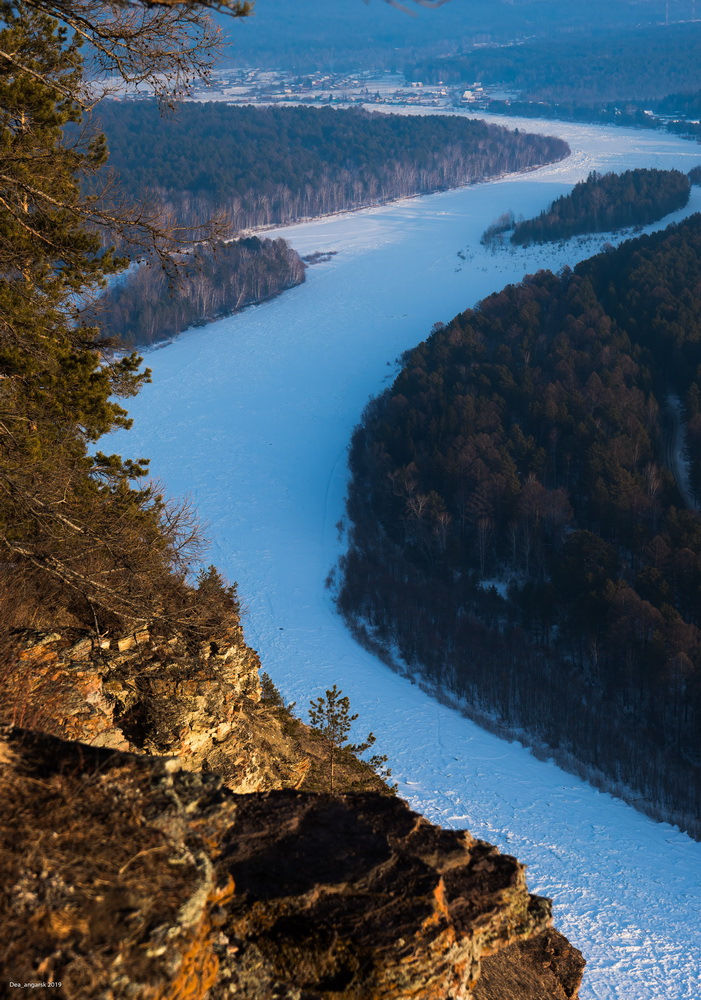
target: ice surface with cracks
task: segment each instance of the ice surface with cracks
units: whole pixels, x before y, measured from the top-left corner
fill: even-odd
[[[659,824],[514,744],[497,739],[394,673],[354,643],[336,614],[324,580],[344,548],[336,526],[343,515],[347,446],[364,404],[394,376],[397,355],[426,337],[434,321],[447,320],[485,295],[540,268],[570,265],[620,238],[603,234],[558,245],[492,251],[479,245],[483,230],[508,208],[529,218],[590,172],[645,167],[689,169],[701,160],[701,146],[661,133],[498,118],[497,122],[563,136],[573,148],[568,160],[520,176],[275,231],[304,255],[319,251],[337,251],[327,262],[309,267],[306,283],[270,302],[180,336],[171,346],[148,354],[155,379],[131,405],[135,430],[108,443],[126,454],[149,454],[154,472],[174,495],[192,495],[213,539],[211,558],[238,586],[247,611],[246,635],[286,698],[303,705],[336,682],[349,697],[361,727],[376,732],[378,752],[387,754],[401,793],[415,809],[444,826],[465,827],[528,864],[530,889],[554,898],[556,924],[589,960],[581,1000],[699,1000],[701,961],[701,846],[668,825]],[[689,206],[674,219],[701,209],[701,188],[693,188]]]

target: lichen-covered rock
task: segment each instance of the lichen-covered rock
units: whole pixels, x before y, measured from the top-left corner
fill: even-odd
[[[226,969],[234,996],[247,1000],[268,1000],[279,983],[307,998],[355,1000],[468,1000],[479,975],[481,959],[550,926],[549,901],[528,894],[523,865],[463,831],[447,831],[433,826],[396,799],[374,795],[310,796],[284,791],[237,798],[236,821],[226,837],[220,865],[233,879],[237,889],[229,907],[225,928],[236,948],[234,963]]]
[[[523,865],[463,831],[440,830],[410,811],[398,798],[370,793],[336,796],[284,791],[244,795],[231,793],[217,776],[183,770],[178,760],[127,754],[7,727],[0,729],[0,794],[7,805],[0,828],[0,964],[13,981],[61,982],[65,1000],[226,1000],[411,1000],[576,1000],[579,975],[575,952],[550,930],[549,903],[527,893]],[[482,967],[486,992],[479,993]]]
[[[580,952],[571,945],[563,935],[552,928],[526,941],[518,941],[484,960],[480,978],[474,990],[474,1000],[577,1000],[585,962]]]
[[[464,832],[442,831],[409,811],[366,766],[347,753],[336,758],[335,786],[385,793],[331,796],[270,789],[327,790],[329,743],[281,707],[261,701],[258,655],[245,645],[240,628],[234,626],[226,637],[191,648],[181,637],[162,641],[145,633],[95,639],[84,633],[17,632],[0,674],[3,716],[45,733],[10,727],[0,730],[0,795],[7,804],[0,830],[1,963],[15,981],[62,981],[66,1000],[228,1000],[521,1000],[576,1000],[583,960],[550,926],[548,903],[528,894],[522,865]],[[168,752],[178,759],[148,756]]]
[[[13,728],[0,729],[0,795],[6,806],[0,826],[0,964],[5,981],[45,983],[62,982],[61,995],[68,1000],[180,1000],[204,1000],[220,974],[216,949],[219,915],[234,886],[215,872],[216,845],[235,815],[231,803],[221,796],[219,778],[185,772],[173,760],[120,753]]]

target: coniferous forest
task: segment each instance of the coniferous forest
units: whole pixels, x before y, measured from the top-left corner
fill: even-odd
[[[235,241],[200,247],[183,256],[172,281],[162,267],[145,264],[137,265],[118,283],[113,284],[82,317],[84,322],[99,323],[108,334],[127,346],[147,346],[176,335],[189,327],[236,312],[248,305],[266,300],[305,280],[305,266],[298,254],[282,239],[272,240],[249,237]]]
[[[524,245],[564,239],[580,234],[615,231],[622,228],[650,224],[687,205],[691,185],[689,177],[677,170],[635,169],[618,174],[612,172],[602,175],[594,171],[583,181],[576,184],[570,193],[557,199],[536,218],[516,223],[510,239],[513,244]]]
[[[338,604],[352,625],[372,642],[394,646],[412,671],[463,700],[469,710],[554,751],[556,756],[657,815],[701,836],[701,338],[701,215],[625,244],[557,275],[544,271],[505,288],[443,326],[407,355],[392,388],[370,403],[353,438],[348,509],[352,532]]]
[[[121,401],[134,397],[151,376],[135,353],[115,353],[105,344],[101,330],[79,314],[78,303],[98,293],[129,264],[109,244],[118,240],[143,251],[145,241],[152,243],[154,260],[167,256],[173,243],[170,234],[149,225],[147,216],[114,215],[113,205],[86,197],[82,185],[98,176],[108,156],[103,137],[79,128],[87,95],[79,41],[39,8],[5,4],[0,29],[0,49],[14,53],[11,69],[0,74],[0,117],[3,196],[0,217],[0,365],[0,545],[3,569],[0,575],[0,651],[4,667],[0,681],[0,703],[10,720],[23,694],[15,673],[14,629],[91,629],[95,636],[146,627],[162,637],[177,632],[196,644],[218,623],[239,622],[236,595],[213,570],[196,576],[201,533],[191,506],[168,500],[153,483],[144,482],[149,462],[97,451],[94,444],[111,431],[131,426]],[[188,51],[180,50],[174,65],[161,48],[164,24],[155,16],[143,23],[140,38],[148,55],[147,66],[129,65],[142,81],[150,79],[154,59],[161,88],[188,66]],[[184,25],[191,39],[198,23],[193,9]],[[109,38],[121,54],[118,27]],[[105,66],[112,50],[104,44]]]
[[[471,184],[506,172],[521,171],[566,157],[570,149],[562,139],[515,131],[460,117],[388,115],[353,109],[294,107],[232,107],[217,103],[184,103],[175,115],[162,119],[155,101],[133,102],[104,102],[99,109],[99,124],[112,151],[110,162],[124,191],[134,198],[160,202],[181,225],[198,226],[218,214],[231,235],[244,229],[282,223],[380,203],[397,198]]]

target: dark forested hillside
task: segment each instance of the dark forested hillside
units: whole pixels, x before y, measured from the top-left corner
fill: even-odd
[[[672,228],[622,245],[557,276],[544,271],[494,295],[439,329],[408,355],[393,387],[370,405],[352,441],[352,479],[348,508],[353,530],[339,602],[344,615],[379,642],[393,642],[411,668],[463,698],[472,712],[485,713],[580,762],[647,808],[701,836],[701,518],[696,509],[701,492],[701,215]],[[690,468],[683,461],[685,439]]]
[[[246,19],[240,26],[230,51],[235,64],[299,69],[348,68],[355,72],[361,67],[376,68],[395,66],[409,56],[415,58],[417,53],[454,51],[458,48],[476,42],[507,42],[515,39],[558,35],[595,24],[608,28],[660,21],[659,0],[588,0],[586,4],[565,4],[559,0],[460,0],[427,9],[428,5],[408,3],[412,16],[398,15],[391,5],[378,2],[362,3],[331,3],[327,0],[267,0],[256,5],[255,17]],[[688,0],[669,0],[670,17],[688,17]]]
[[[570,148],[560,139],[517,132],[456,116],[405,116],[326,108],[231,107],[221,104],[185,103],[174,116],[162,118],[154,102],[111,102],[100,106],[100,126],[105,131],[121,186],[135,198],[158,198],[186,225],[200,224],[216,213],[224,213],[231,231],[289,221],[379,203],[400,197],[466,185],[506,172],[523,170],[567,156]]]
[[[689,177],[677,170],[634,169],[621,174],[609,173],[603,175],[593,172],[583,181],[576,184],[570,193],[557,199],[536,218],[516,223],[511,236],[511,243],[522,245],[565,239],[577,234],[607,232],[631,226],[649,224],[686,205],[691,185]]]
[[[553,39],[535,40],[507,46],[475,48],[462,54],[422,60],[408,67],[406,72],[410,79],[431,82],[441,80],[447,83],[480,81],[484,84],[502,84],[528,100],[551,102],[572,101],[581,104],[599,102],[663,98],[668,94],[698,91],[701,84],[699,49],[701,42],[701,22],[693,21],[679,24],[655,25],[620,31],[581,31]]]
[[[695,92],[670,94],[658,101],[653,106],[653,110],[659,114],[678,116],[682,115],[699,117],[701,114],[701,90],[697,89]]]
[[[187,328],[237,311],[250,304],[260,302],[304,281],[305,273],[304,265],[298,254],[282,239],[273,240],[251,237],[217,245],[212,249],[198,248],[182,260],[176,280],[170,285],[162,268],[139,264],[122,280],[111,287],[83,317],[84,321],[99,323],[104,334],[128,346],[145,346],[176,335]]]

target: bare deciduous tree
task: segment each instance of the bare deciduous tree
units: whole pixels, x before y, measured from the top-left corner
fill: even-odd
[[[7,67],[40,80],[86,108],[93,105],[110,88],[110,78],[118,79],[120,88],[145,85],[164,100],[186,94],[194,82],[208,78],[214,59],[221,45],[221,30],[211,18],[210,11],[220,11],[237,18],[248,16],[253,8],[247,0],[145,0],[20,0],[10,0],[4,6],[7,12],[25,10],[49,16],[63,25],[75,40],[88,46],[86,74],[81,81],[80,93],[48,75],[30,59],[22,48],[5,43],[0,49],[0,59]]]

